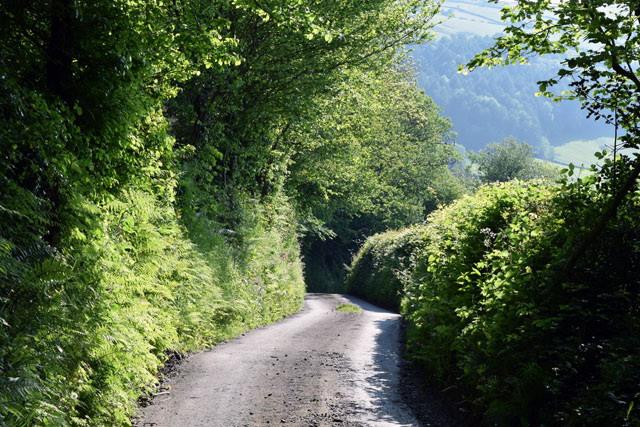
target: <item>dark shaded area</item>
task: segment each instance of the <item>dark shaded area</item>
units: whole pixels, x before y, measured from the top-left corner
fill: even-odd
[[[353,248],[346,244],[341,239],[337,238],[328,240],[318,240],[308,241],[303,247],[303,259],[305,266],[305,280],[308,292],[342,293],[346,293],[345,280],[347,269],[351,262],[353,256],[352,251],[355,250],[355,244]]]
[[[143,408],[153,404],[153,399],[157,396],[163,394],[169,390],[167,380],[176,376],[179,372],[181,366],[186,360],[189,355],[173,351],[169,351],[164,353],[167,358],[162,367],[158,371],[157,375],[158,381],[158,386],[156,392],[149,391],[141,396],[138,400],[139,407]],[[132,426],[138,426],[140,419],[134,417],[132,420]]]
[[[471,414],[462,402],[461,397],[456,391],[455,386],[442,388],[435,382],[429,380],[430,376],[423,366],[409,360],[409,355],[406,350],[407,324],[403,319],[400,329],[401,358],[399,362],[400,374],[400,391],[403,401],[411,410],[420,423],[425,426],[431,426],[435,425],[469,427],[478,424],[479,420]],[[434,424],[434,421],[440,421],[440,424]]]

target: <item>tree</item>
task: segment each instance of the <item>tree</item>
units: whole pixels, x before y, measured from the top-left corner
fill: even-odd
[[[640,11],[636,2],[612,0],[561,1],[557,2],[549,0],[537,2],[519,0],[514,6],[508,5],[501,10],[502,20],[512,23],[505,28],[506,35],[497,38],[493,46],[481,53],[460,69],[463,73],[476,67],[522,63],[527,63],[529,56],[536,55],[573,53],[562,61],[556,76],[539,82],[540,94],[559,100],[577,98],[589,116],[606,121],[625,132],[615,143],[613,160],[605,162],[597,175],[579,181],[577,185],[594,183],[602,193],[611,195],[598,218],[566,263],[565,271],[569,272],[577,261],[605,228],[609,220],[616,216],[619,207],[636,186],[636,182],[640,173],[640,156],[619,153],[619,149],[638,148],[640,141],[640,70],[637,64],[637,59],[640,53],[639,20]],[[569,79],[571,90],[555,95],[551,90],[562,79]],[[499,0],[489,0],[495,3]]]
[[[345,79],[351,67],[373,68],[395,60],[396,51],[405,44],[420,43],[430,39],[433,18],[439,9],[439,3],[428,0],[372,1],[335,0],[284,5],[279,1],[222,1],[214,8],[209,8],[204,1],[197,13],[206,21],[222,20],[225,24],[221,34],[223,39],[232,38],[236,44],[230,51],[237,60],[229,65],[205,62],[199,63],[198,74],[187,82],[170,110],[177,120],[175,127],[178,147],[195,147],[188,159],[184,182],[196,183],[195,195],[216,194],[218,199],[225,200],[214,209],[207,209],[208,200],[199,199],[196,203],[200,211],[233,211],[234,200],[240,192],[251,198],[267,198],[280,190],[284,184],[288,162],[299,148],[291,143],[290,134],[298,122],[308,122],[311,108],[317,97],[323,97]]]
[[[422,221],[435,204],[449,201],[462,191],[448,167],[458,156],[454,148],[449,119],[441,117],[439,107],[417,87],[413,70],[405,66],[382,64],[379,69],[355,68],[346,73],[346,79],[315,102],[313,119],[292,129],[292,140],[300,149],[293,155],[286,190],[293,201],[305,227],[304,251],[307,262],[307,284],[326,291],[341,291],[345,263],[349,263],[353,253],[366,237],[389,228],[397,228]],[[331,283],[339,284],[330,289],[326,287]],[[330,278],[326,277],[327,272],[336,273]]]
[[[487,145],[486,149],[480,150],[477,154],[472,151],[468,155],[472,163],[477,164],[480,177],[486,182],[505,182],[515,179],[528,180],[538,178],[546,178],[548,179],[559,178],[559,173],[552,167],[548,167],[534,158],[533,148],[524,142],[519,143],[514,137],[507,137],[500,143],[491,143]]]

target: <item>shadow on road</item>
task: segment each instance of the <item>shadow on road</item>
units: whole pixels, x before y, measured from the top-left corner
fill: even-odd
[[[352,296],[344,296],[365,310],[375,313],[384,313],[394,316],[374,322],[380,333],[376,336],[373,357],[373,374],[366,378],[366,390],[371,399],[375,419],[379,422],[397,425],[415,425],[416,419],[421,426],[471,426],[473,421],[465,419],[464,415],[455,406],[450,397],[446,396],[436,387],[426,383],[426,374],[420,369],[409,362],[405,357],[406,329],[401,316]],[[398,410],[401,408],[408,409],[415,419],[409,421],[405,411]]]

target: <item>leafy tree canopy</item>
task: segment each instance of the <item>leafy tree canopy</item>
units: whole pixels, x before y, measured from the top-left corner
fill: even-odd
[[[305,249],[315,248],[306,258],[312,263],[328,259],[336,265],[323,269],[343,271],[343,265],[349,261],[351,254],[367,236],[390,227],[398,227],[422,221],[430,210],[457,197],[464,191],[447,167],[459,157],[453,146],[454,135],[450,133],[451,122],[440,115],[440,110],[429,97],[416,87],[414,70],[405,66],[381,65],[377,71],[359,67],[349,71],[325,97],[319,97],[314,105],[312,119],[293,127],[291,137],[299,151],[291,157],[290,176],[286,188],[300,215],[306,236]],[[313,282],[313,274],[307,274],[308,282]]]
[[[431,99],[416,87],[413,70],[389,65],[374,72],[358,69],[351,71],[347,80],[339,85],[337,96],[319,100],[316,106],[319,118],[310,128],[300,127],[296,136],[301,149],[292,159],[291,176],[288,188],[300,208],[334,227],[341,223],[333,218],[339,212],[348,218],[366,214],[377,218],[376,232],[387,226],[395,227],[419,221],[424,218],[424,201],[438,175],[448,173],[448,164],[458,157],[453,147],[454,137],[450,132],[451,125]]]
[[[477,153],[469,152],[468,156],[473,164],[477,164],[480,177],[486,182],[505,182],[515,179],[528,180],[536,178],[559,178],[559,172],[550,165],[549,166],[534,158],[533,148],[524,142],[519,143],[514,137],[507,137],[500,143],[491,143]]]
[[[613,124],[625,131],[620,138],[621,147],[614,143],[614,159],[605,161],[598,174],[578,180],[574,185],[595,185],[603,194],[611,194],[610,199],[590,231],[584,236],[565,266],[565,271],[568,275],[577,261],[605,228],[608,221],[617,215],[618,209],[635,187],[640,173],[640,156],[627,154],[618,155],[618,148],[638,148],[640,132],[640,105],[638,95],[640,91],[640,73],[637,62],[640,47],[638,2],[609,0],[580,1],[572,0],[559,2],[548,0],[537,2],[519,0],[514,6],[508,5],[501,10],[502,19],[511,23],[505,30],[506,35],[498,38],[492,47],[479,54],[460,70],[464,72],[482,66],[526,63],[530,55],[541,54],[573,53],[561,62],[562,66],[556,76],[539,82],[540,94],[551,97],[556,100],[577,98],[589,115]],[[562,79],[569,79],[571,90],[555,95],[551,90]],[[599,153],[598,157],[603,158],[606,153]],[[489,0],[495,3],[499,0]]]
[[[234,39],[230,53],[238,60],[229,66],[204,62],[198,69],[198,74],[183,85],[181,94],[172,105],[171,112],[177,119],[176,132],[178,146],[195,148],[188,161],[197,164],[200,192],[209,193],[222,190],[228,198],[234,191],[243,190],[254,196],[267,196],[282,187],[288,158],[299,148],[292,145],[288,134],[297,122],[304,121],[315,98],[335,88],[338,82],[346,78],[349,68],[356,66],[373,68],[394,60],[396,52],[403,44],[423,42],[431,37],[432,20],[440,4],[422,0],[357,2],[349,0],[284,4],[280,2],[224,2],[209,13],[226,23],[220,31],[222,39]]]

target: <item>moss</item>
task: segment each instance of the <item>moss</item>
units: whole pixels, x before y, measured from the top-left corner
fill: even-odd
[[[349,304],[341,304],[335,308],[336,311],[346,312],[357,313],[361,313],[361,309],[358,306]]]

